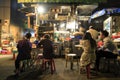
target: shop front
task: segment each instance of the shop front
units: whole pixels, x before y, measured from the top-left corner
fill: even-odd
[[[110,33],[109,34],[112,38],[115,43],[118,47],[118,51],[120,48],[120,8],[105,8],[96,12],[91,16],[91,21],[93,17],[93,20],[97,20],[96,21],[100,19],[103,20],[100,24],[104,25],[102,26],[102,30],[106,30]],[[96,13],[101,13],[97,15],[96,14]],[[103,17],[106,16],[105,18]]]

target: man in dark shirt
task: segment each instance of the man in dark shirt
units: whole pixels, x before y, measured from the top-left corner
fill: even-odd
[[[40,41],[40,44],[39,42],[37,47],[40,48],[40,47],[43,48],[43,57],[47,59],[52,59],[54,57],[53,54],[54,50],[53,52],[53,43],[50,39],[50,36],[47,34],[45,34],[44,37],[44,39]]]
[[[16,76],[18,76],[20,71],[20,61],[24,60],[29,59],[31,58],[31,54],[29,53],[31,53],[32,45],[30,41],[31,35],[32,34],[28,33],[24,36],[26,37],[22,40],[18,41],[17,47],[18,53],[18,55],[15,61],[15,65],[16,71],[15,69]]]

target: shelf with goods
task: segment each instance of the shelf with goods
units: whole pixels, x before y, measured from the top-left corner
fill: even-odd
[[[70,35],[69,31],[54,31],[54,42],[60,42],[69,41]]]
[[[2,34],[1,39],[1,49],[0,53],[3,54],[10,54],[11,52],[12,46],[11,48],[10,42],[11,44],[11,38],[9,34]]]
[[[1,50],[1,54],[7,54],[11,53],[11,50],[9,49],[11,49],[9,45],[10,41],[8,40],[3,40],[2,43]]]

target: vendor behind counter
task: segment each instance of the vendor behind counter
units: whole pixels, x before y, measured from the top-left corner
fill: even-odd
[[[75,46],[75,45],[79,44],[80,39],[82,39],[82,35],[75,35],[75,37],[70,40],[70,49],[71,47],[70,52],[72,53],[76,53],[77,55],[77,50]]]

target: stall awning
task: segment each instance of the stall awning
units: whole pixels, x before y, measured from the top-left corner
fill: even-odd
[[[106,14],[106,9],[101,9],[103,10],[100,10],[96,12],[92,15],[91,16],[90,18],[92,19],[102,16]]]
[[[104,9],[97,11],[92,15],[91,15],[90,19],[94,19],[100,17],[104,15],[120,15],[120,8],[104,8]]]

